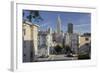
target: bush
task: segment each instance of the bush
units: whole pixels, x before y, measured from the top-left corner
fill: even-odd
[[[80,54],[82,55],[78,55],[78,59],[90,59],[90,56],[87,54],[82,54],[84,55]]]

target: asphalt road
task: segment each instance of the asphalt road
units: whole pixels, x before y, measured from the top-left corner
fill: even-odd
[[[51,55],[47,58],[38,58],[37,62],[38,61],[52,61],[55,60],[53,61],[60,60],[77,60],[77,57],[67,57],[64,55]]]

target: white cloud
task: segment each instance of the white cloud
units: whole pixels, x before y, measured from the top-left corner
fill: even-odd
[[[74,31],[79,33],[90,32],[91,30],[91,25],[89,24],[81,24],[79,25],[75,25],[74,27]]]

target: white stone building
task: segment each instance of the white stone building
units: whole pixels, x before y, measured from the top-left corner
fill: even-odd
[[[48,56],[50,55],[50,49],[52,46],[52,31],[53,30],[49,29],[46,31],[39,31],[38,38],[39,36],[38,41],[39,39],[38,43],[39,42],[38,46],[40,51],[39,54],[39,55],[43,55]]]
[[[71,37],[69,33],[65,33],[64,42],[65,40],[64,45],[66,46],[69,45],[67,46],[71,46]]]
[[[91,36],[89,35],[80,35],[79,38],[79,54],[89,54],[90,56],[91,52]]]
[[[74,33],[70,34],[71,33],[66,33],[64,39],[65,39],[64,42],[65,40],[64,44],[65,46],[69,46],[70,47],[72,52],[73,52],[73,54],[77,55],[78,51],[78,42],[79,44],[78,40],[79,38],[78,39],[78,34]]]
[[[33,24],[27,21],[24,21],[22,27],[22,31],[23,35],[22,33],[23,45],[23,62],[31,62],[35,59],[34,58],[38,53],[38,47],[37,49],[38,43],[38,28],[39,26],[35,24]]]
[[[74,33],[72,34],[71,35],[71,48],[73,52],[73,53],[76,57],[78,55],[79,43],[79,38],[78,34]]]

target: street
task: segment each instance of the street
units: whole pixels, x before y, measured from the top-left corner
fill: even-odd
[[[45,58],[38,58],[37,62],[38,61],[53,61],[66,60],[77,60],[77,57],[67,57],[63,54],[64,55],[50,55],[49,57]]]

